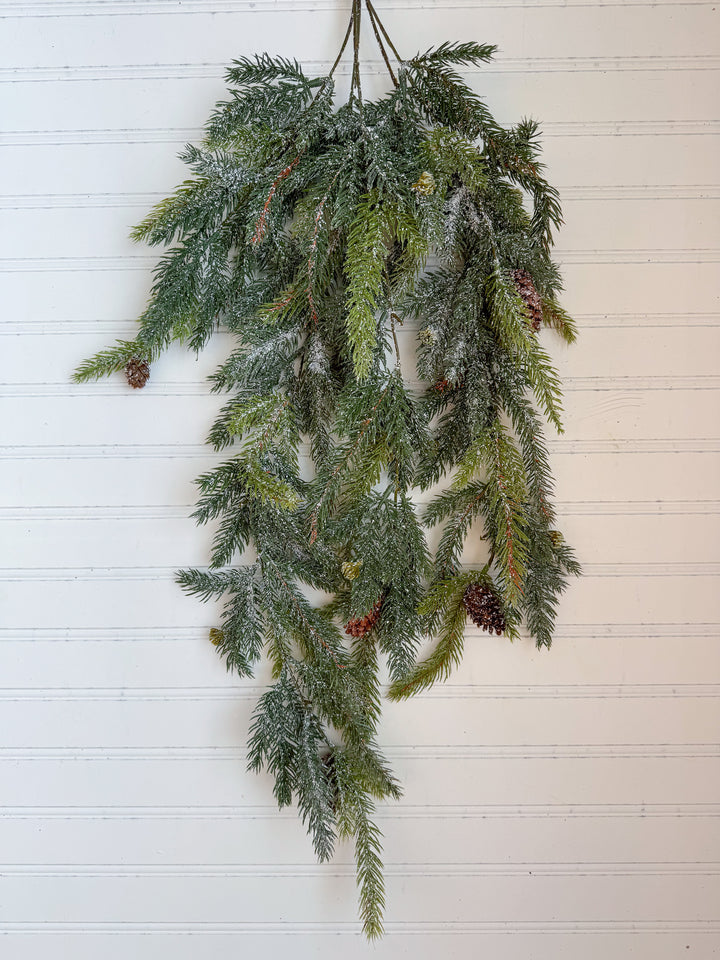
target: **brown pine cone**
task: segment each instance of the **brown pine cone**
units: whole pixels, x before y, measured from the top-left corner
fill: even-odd
[[[511,275],[514,283],[529,313],[532,330],[536,332],[540,329],[543,319],[541,299],[528,272],[522,269],[513,270]]]
[[[446,391],[451,385],[447,379],[443,379],[438,381],[434,384],[434,388],[437,392],[442,393]]]
[[[348,635],[356,637],[363,637],[376,625],[380,617],[383,598],[381,597],[376,602],[368,614],[361,617],[351,619],[345,626],[345,631]]]
[[[500,598],[490,587],[480,583],[471,583],[466,589],[463,596],[463,602],[466,612],[477,626],[491,633],[495,633],[499,636],[505,631],[506,623]]]
[[[149,364],[141,358],[137,357],[133,357],[126,363],[125,372],[128,384],[136,389],[144,387],[149,378],[150,372]]]

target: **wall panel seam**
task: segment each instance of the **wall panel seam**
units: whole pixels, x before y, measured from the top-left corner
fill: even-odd
[[[646,55],[563,57],[499,57],[481,68],[462,68],[457,71],[465,78],[489,77],[499,74],[595,73],[654,72],[709,72],[720,70],[720,56],[709,54],[679,56]],[[223,77],[227,64],[222,61],[192,63],[175,62],[153,63],[136,63],[112,65],[90,64],[74,64],[61,67],[33,66],[0,67],[0,84],[36,83],[101,82],[147,80],[165,80],[212,79]],[[324,76],[332,66],[332,59],[303,58],[303,67],[306,73]],[[361,76],[384,75],[385,67],[382,59],[364,58]],[[336,72],[336,76],[349,76],[352,64],[342,63]]]
[[[84,582],[127,582],[132,581],[153,582],[175,582],[177,566],[156,565],[143,567],[137,566],[104,566],[80,567],[59,565],[52,567],[10,567],[0,568],[0,582],[36,581],[43,582],[61,581]],[[610,563],[593,563],[587,562],[583,564],[584,578],[621,578],[686,577],[706,577],[711,578],[720,576],[720,562],[668,562],[617,561]]]
[[[91,444],[16,444],[0,445],[0,458],[20,460],[92,460],[113,458],[130,459],[148,458],[153,459],[174,459],[214,461],[220,457],[207,444],[155,443],[149,444],[101,443]],[[618,438],[603,440],[548,439],[547,450],[556,455],[597,454],[630,455],[641,455],[661,453],[720,453],[720,438],[657,437],[640,439]]]
[[[691,329],[711,328],[720,326],[720,313],[660,313],[650,312],[646,314],[592,314],[575,312],[573,316],[582,335],[583,329],[607,329],[622,328],[632,330],[657,327],[686,330]],[[0,327],[0,336],[43,336],[47,335],[82,336],[92,333],[111,333],[118,335],[137,330],[137,320],[124,318],[116,320],[95,319],[15,320],[8,318]],[[218,340],[225,339],[229,345],[233,342],[233,334],[226,328],[215,333]],[[410,318],[404,322],[406,330],[414,330],[423,324]]]
[[[431,804],[415,805],[378,802],[378,815],[381,820],[454,819],[469,820],[498,819],[561,819],[628,819],[649,818],[666,820],[709,819],[713,821],[720,815],[720,803],[667,803],[617,804],[612,803],[536,804],[530,803],[451,805],[447,804]],[[0,806],[0,819],[81,820],[204,820],[208,821],[285,820],[295,822],[297,814],[292,810],[278,810],[275,805],[254,806],[250,805],[235,806],[186,805],[164,806],[153,805],[41,806],[29,805]]]
[[[720,389],[720,375],[705,374],[696,376],[680,375],[660,375],[575,377],[567,375],[563,377],[563,388],[565,392],[606,393],[661,391],[677,390],[686,391],[715,391]],[[30,399],[71,397],[78,398],[118,397],[128,395],[127,385],[119,380],[102,384],[76,385],[68,381],[54,382],[46,379],[44,382],[11,383],[0,383],[5,397]],[[157,398],[204,396],[216,396],[206,378],[179,382],[163,381],[151,385],[145,392],[145,396]],[[424,382],[405,378],[411,389],[420,390],[424,388]]]
[[[188,520],[195,507],[195,503],[163,505],[150,504],[81,506],[45,506],[41,505],[0,507],[0,521],[68,521],[91,522],[106,520],[121,522],[167,520]],[[597,501],[571,501],[555,500],[557,513],[566,516],[589,516],[593,517],[616,516],[642,517],[649,516],[713,516],[720,513],[720,500],[649,500],[617,500]],[[420,496],[417,501],[421,504],[429,502],[428,496]]]
[[[383,751],[389,758],[417,761],[487,761],[504,762],[558,759],[589,761],[600,759],[646,759],[666,761],[693,759],[720,759],[720,743],[672,743],[660,742],[647,744],[616,743],[602,744],[513,744],[462,746],[453,743],[411,746],[384,744]],[[185,747],[167,745],[159,747],[21,747],[0,747],[0,762],[63,763],[125,762],[180,763],[199,761],[209,763],[244,760],[248,755],[247,747]]]
[[[200,0],[141,0],[44,0],[22,2],[6,0],[0,19],[26,18],[51,19],[81,15],[87,17],[139,16],[150,14],[190,16],[205,12],[237,14],[241,16],[268,11],[280,13],[291,11],[311,12],[349,10],[348,0],[317,0],[296,3],[290,0]],[[484,9],[516,9],[558,7],[566,8],[643,7],[709,6],[708,0],[485,0]],[[441,0],[383,0],[378,5],[380,11],[391,10],[432,10],[442,14],[452,10],[473,10],[476,3]]]
[[[664,248],[642,249],[629,248],[625,249],[555,249],[557,264],[608,265],[642,264],[648,266],[663,264],[703,264],[720,262],[720,248],[683,248],[672,249]],[[157,256],[127,255],[123,256],[61,257],[46,256],[34,257],[0,258],[0,273],[47,273],[127,272],[140,271],[150,274],[157,263]]]
[[[559,933],[588,934],[606,934],[629,933],[634,935],[643,934],[673,933],[714,935],[720,932],[720,921],[702,919],[685,921],[653,920],[644,918],[636,920],[518,921],[463,921],[445,920],[441,923],[430,921],[386,921],[384,925],[384,937],[437,936],[443,937],[490,934],[512,934],[555,935]],[[358,924],[351,922],[304,923],[290,922],[274,923],[266,922],[213,922],[179,923],[152,921],[139,922],[127,921],[120,923],[80,921],[16,922],[0,921],[0,933],[7,934],[54,935],[66,933],[87,934],[107,933],[125,936],[140,932],[146,935],[189,934],[218,934],[222,933],[261,936],[303,936],[316,937],[358,934]]]
[[[604,685],[528,685],[521,687],[500,684],[492,685],[448,683],[448,689],[437,692],[432,690],[423,693],[423,699],[435,701],[478,700],[648,700],[713,699],[720,698],[720,683],[693,684],[689,683],[666,684],[660,683]],[[223,687],[170,686],[150,688],[126,686],[115,688],[90,687],[77,689],[71,686],[0,688],[0,702],[85,702],[89,701],[129,703],[141,702],[212,701],[253,701],[270,687],[259,684],[245,684],[241,686]],[[386,695],[388,688],[385,684],[381,689],[381,694]]]
[[[173,144],[181,146],[188,142],[199,142],[204,134],[202,128],[177,128],[143,127],[135,128],[32,130],[34,129],[3,131],[3,145],[7,147],[80,145],[84,146],[116,144],[128,145]],[[668,118],[661,120],[622,120],[542,121],[543,137],[567,138],[576,137],[594,138],[691,136],[696,137],[714,137],[720,135],[720,121],[710,120],[689,120]],[[631,185],[618,184],[616,189],[632,189]]]
[[[10,641],[16,642],[105,643],[131,642],[136,643],[165,643],[170,637],[173,643],[194,643],[201,639],[207,641],[207,629],[202,627],[184,627],[160,625],[152,627],[133,627],[119,626],[111,627],[91,626],[69,627],[0,627],[0,641],[6,644]],[[685,623],[657,622],[599,624],[587,624],[559,623],[554,636],[559,639],[607,640],[612,638],[633,639],[667,639],[678,642],[688,638],[705,638],[714,640],[720,637],[720,622],[703,622],[696,620]],[[488,636],[470,625],[468,635]],[[431,696],[427,690],[422,696]]]
[[[691,876],[714,877],[720,875],[720,862],[712,860],[682,861],[638,861],[618,862],[586,860],[573,862],[556,862],[536,861],[505,863],[468,862],[451,864],[437,861],[422,864],[387,861],[384,866],[385,875],[392,877],[461,877],[476,878],[499,877],[571,877],[576,880],[593,877],[687,877]],[[228,863],[220,865],[119,863],[110,861],[106,863],[40,864],[22,865],[0,862],[0,875],[16,879],[75,879],[88,877],[113,879],[130,877],[183,878],[238,878],[269,879],[326,877],[354,878],[354,865],[334,861],[333,865],[318,864],[266,863],[258,860],[251,863]]]
[[[85,210],[108,209],[128,209],[152,207],[164,197],[162,193],[146,194],[124,193],[89,193],[85,194],[21,194],[0,196],[0,209],[11,211],[32,210],[47,212],[63,209]],[[631,186],[606,186],[600,185],[577,187],[557,186],[562,198],[566,202],[637,201],[660,200],[676,202],[720,199],[720,185],[640,185]]]
[[[265,12],[282,13],[290,11],[311,12],[344,10],[349,13],[349,3],[345,0],[318,0],[310,1],[278,0],[183,0],[182,4],[174,0],[83,0],[39,0],[24,2],[6,0],[0,19],[25,18],[62,18],[79,15],[92,17],[125,16],[141,16],[149,14],[169,14],[190,16],[207,12],[236,14],[242,16]],[[485,0],[484,9],[525,9],[553,7],[573,8],[644,7],[709,6],[708,0]],[[476,3],[440,0],[383,0],[378,5],[380,11],[393,10],[432,10],[440,14],[455,10],[473,10]]]

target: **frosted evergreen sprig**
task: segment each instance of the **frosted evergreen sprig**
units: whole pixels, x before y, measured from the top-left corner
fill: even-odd
[[[488,62],[496,48],[472,42],[448,43],[401,61],[370,0],[355,0],[340,54],[327,76],[309,79],[298,62],[267,54],[238,60],[227,70],[230,98],[214,108],[201,146],[188,146],[182,156],[193,175],[134,229],[135,240],[166,247],[155,272],[151,295],[134,340],[119,342],[79,365],[75,381],[89,381],[121,370],[132,356],[151,363],[173,342],[199,352],[220,327],[231,333],[236,345],[210,381],[229,398],[209,430],[208,443],[229,456],[200,478],[196,521],[215,524],[208,568],[180,571],[177,582],[190,594],[222,605],[210,637],[229,669],[249,678],[265,656],[273,679],[257,704],[249,733],[249,769],[270,774],[279,806],[295,803],[320,860],[329,859],[338,842],[354,842],[362,926],[368,938],[381,935],[385,895],[376,804],[399,798],[400,789],[377,744],[383,660],[390,676],[390,698],[402,700],[446,678],[464,657],[468,589],[492,601],[492,620],[512,640],[524,624],[538,645],[550,646],[560,596],[580,567],[556,526],[544,425],[561,431],[561,384],[513,277],[531,278],[536,313],[568,343],[575,339],[574,325],[558,302],[562,282],[550,254],[554,232],[562,221],[557,192],[544,178],[535,121],[502,127],[459,71]],[[361,95],[358,22],[364,4],[393,84],[387,96],[370,102]],[[353,67],[349,102],[335,106],[333,72],[352,37]],[[415,357],[402,353],[396,326],[405,318],[416,320]],[[463,563],[466,544],[484,543],[487,562],[474,570]],[[440,481],[445,485],[420,512],[416,498]],[[426,533],[437,526],[438,544],[430,551]],[[429,638],[430,653],[417,658]]]

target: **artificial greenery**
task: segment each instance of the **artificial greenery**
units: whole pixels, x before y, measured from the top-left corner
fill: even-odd
[[[332,74],[308,79],[297,62],[266,55],[236,60],[226,74],[232,93],[212,114],[201,146],[187,146],[183,156],[193,175],[134,230],[134,239],[169,248],[157,267],[151,298],[134,341],[121,341],[80,365],[74,377],[83,382],[151,362],[176,340],[199,352],[219,327],[231,331],[237,346],[212,377],[214,389],[230,395],[208,438],[218,452],[230,447],[230,457],[199,479],[198,523],[217,523],[209,568],[179,573],[181,587],[203,599],[225,598],[220,621],[210,635],[230,669],[249,677],[264,653],[271,663],[273,682],[257,703],[249,733],[249,768],[270,772],[278,805],[296,804],[321,861],[331,857],[336,839],[355,841],[362,927],[369,938],[381,934],[384,899],[380,833],[373,820],[376,801],[400,797],[400,789],[375,740],[381,705],[380,664],[386,662],[390,698],[403,699],[444,678],[461,659],[468,612],[515,638],[522,620],[539,646],[551,643],[557,600],[578,565],[555,525],[543,421],[561,431],[560,383],[536,331],[540,321],[572,343],[575,328],[556,300],[561,280],[550,255],[553,231],[562,221],[557,192],[544,180],[535,121],[502,128],[456,70],[488,61],[496,48],[471,42],[445,44],[408,60],[400,60],[370,2],[364,4],[393,82],[389,94],[371,103],[362,97],[359,56],[360,0],[355,0],[343,50],[352,36],[354,52],[349,101],[336,107]],[[471,570],[461,563],[467,537],[487,542],[487,563]],[[402,357],[398,344],[413,331],[417,359]],[[441,482],[441,489],[420,512],[416,495]],[[437,548],[429,550],[425,530],[440,526]],[[435,646],[420,660],[418,649],[429,637]]]

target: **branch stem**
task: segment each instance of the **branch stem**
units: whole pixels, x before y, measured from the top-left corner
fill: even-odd
[[[371,0],[366,0],[366,6],[371,17],[378,26],[390,49],[398,62],[401,64],[403,63],[402,59],[389,36],[377,13]]]
[[[377,43],[394,86],[397,88],[398,82],[393,70],[384,45],[381,34],[378,28],[382,26],[371,4],[366,1],[366,4],[370,19],[371,24],[376,38]]]
[[[350,95],[350,101],[356,95],[359,107],[362,109],[362,91],[361,84],[359,55],[362,6],[361,0],[353,0],[352,27],[353,25],[353,64]]]
[[[347,46],[353,27],[353,15],[351,15],[344,38],[337,56],[328,74],[323,80],[318,90],[311,101],[311,107],[320,97],[326,88],[339,64],[343,54]]]

